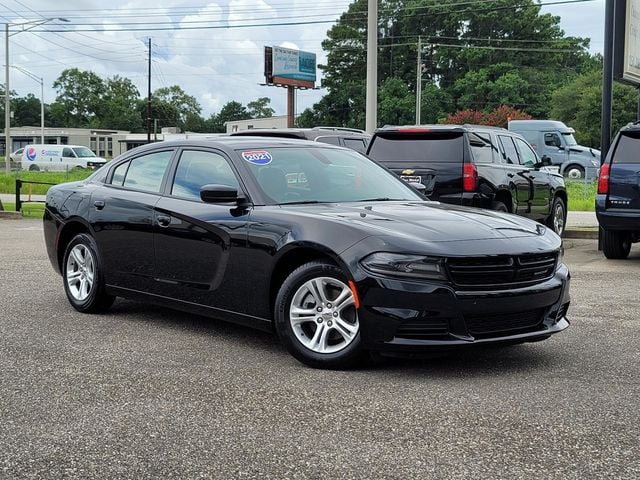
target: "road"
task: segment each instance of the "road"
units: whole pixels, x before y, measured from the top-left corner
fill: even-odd
[[[573,270],[571,328],[545,342],[413,361],[395,360],[354,371],[337,372],[313,370],[300,365],[281,348],[272,335],[147,305],[118,300],[109,314],[89,316],[76,313],[66,301],[60,280],[46,259],[40,222],[32,220],[0,221],[0,478],[102,478],[210,478],[337,479],[396,478],[473,479],[484,478],[587,479],[601,478],[636,479],[640,477],[640,303],[638,292],[640,246],[635,246],[630,261],[607,261],[596,250],[594,240],[567,240],[566,260]]]

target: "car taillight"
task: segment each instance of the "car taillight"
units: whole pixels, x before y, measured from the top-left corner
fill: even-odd
[[[470,163],[465,163],[463,169],[463,192],[473,192],[476,190],[477,176],[477,170],[475,165]]]
[[[605,163],[600,168],[598,182],[598,194],[607,194],[609,190],[610,166],[609,164]]]

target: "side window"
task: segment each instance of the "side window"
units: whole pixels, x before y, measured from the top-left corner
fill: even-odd
[[[62,156],[67,158],[72,157],[72,158],[76,156],[72,152],[71,148],[64,148],[62,154]]]
[[[340,145],[338,136],[326,136],[322,137],[317,137],[314,141],[335,145]]]
[[[528,144],[519,138],[514,139],[520,153],[521,163],[525,166],[533,168],[538,161],[538,159],[534,151],[530,148]]]
[[[558,147],[558,148],[562,146],[562,143],[560,138],[558,134],[556,133],[545,133],[544,136],[544,141],[546,146]]]
[[[488,135],[475,133],[469,133],[469,140],[474,162],[484,164],[489,163],[493,163],[493,151],[495,147],[492,145],[490,137]]]
[[[126,173],[123,186],[133,189],[146,191],[155,193],[160,191],[162,180],[166,169],[174,151],[163,151],[144,155],[131,160],[130,165]]]
[[[343,138],[345,147],[350,148],[356,151],[361,153],[365,153],[366,151],[366,145],[363,139],[359,138],[354,139],[352,138]]]
[[[125,176],[128,168],[130,164],[130,160],[117,166],[114,171],[111,182],[112,185],[122,186],[124,181]]]
[[[236,177],[228,162],[222,155],[212,152],[193,150],[187,150],[182,152],[178,165],[171,191],[171,195],[192,199],[200,199],[200,191],[202,186],[209,184],[228,185],[239,189],[239,185]]]
[[[517,151],[511,137],[499,135],[498,137],[501,144],[503,148],[503,162],[505,163],[518,165],[519,163]]]

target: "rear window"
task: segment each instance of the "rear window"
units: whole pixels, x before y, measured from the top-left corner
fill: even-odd
[[[632,135],[625,134],[621,135],[618,144],[614,153],[612,162],[618,164],[633,164],[640,163],[640,156],[639,152],[640,144],[640,133]]]
[[[469,138],[473,159],[475,163],[493,163],[493,153],[496,149],[492,143],[489,135],[481,133],[470,133]]]
[[[462,162],[464,149],[463,136],[462,132],[449,133],[408,134],[377,136],[371,145],[369,156],[376,160],[386,162],[413,162],[422,161],[430,163],[447,163]]]

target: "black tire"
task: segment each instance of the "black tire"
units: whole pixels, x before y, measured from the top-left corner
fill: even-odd
[[[566,167],[563,172],[563,177],[573,180],[579,180],[585,178],[585,170],[582,166],[575,164],[571,164]]]
[[[557,196],[553,200],[550,216],[547,218],[546,225],[561,237],[564,234],[566,225],[567,211],[565,203],[563,199]]]
[[[623,259],[627,258],[630,252],[632,242],[630,232],[603,230],[602,241],[603,252],[606,258],[611,259]]]
[[[503,202],[497,201],[493,201],[491,204],[491,209],[495,211],[507,213],[509,213],[509,211],[507,207]]]
[[[39,171],[40,169],[38,165],[34,164],[29,166],[29,171]]]
[[[345,369],[358,365],[363,358],[364,352],[362,346],[360,328],[348,345],[334,353],[319,353],[312,350],[303,345],[294,332],[290,319],[290,309],[295,296],[305,283],[315,278],[328,277],[338,280],[344,284],[349,282],[340,268],[334,265],[320,261],[315,261],[300,266],[289,275],[283,283],[277,295],[274,309],[275,329],[280,339],[291,355],[309,367],[327,369]],[[313,331],[307,335],[311,336]]]
[[[61,268],[65,292],[70,303],[76,310],[85,313],[96,313],[103,312],[109,309],[115,300],[114,296],[108,295],[105,291],[105,284],[100,259],[95,241],[90,235],[83,233],[75,236],[67,246],[65,252]],[[70,274],[69,269],[69,257],[74,248],[79,246],[85,249],[91,254],[91,261],[93,264],[93,280],[89,288],[88,295],[84,298],[77,298],[77,293],[73,292],[68,280]]]

